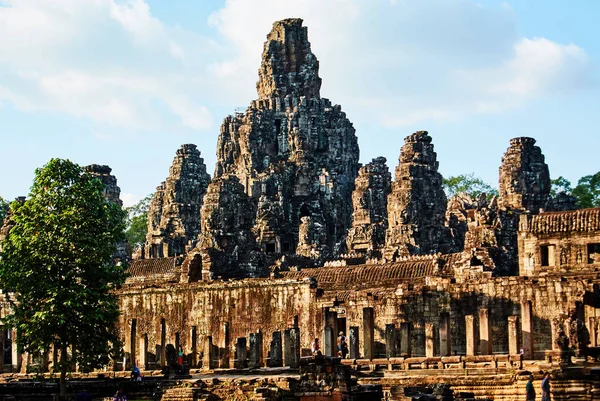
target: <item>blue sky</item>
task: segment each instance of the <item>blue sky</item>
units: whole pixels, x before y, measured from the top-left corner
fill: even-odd
[[[394,170],[404,137],[417,130],[427,129],[433,138],[443,176],[472,172],[495,186],[501,157],[513,136],[536,137],[550,167],[551,177],[564,176],[571,180],[599,171],[600,125],[600,52],[599,1],[509,1],[427,0],[228,0],[0,0],[0,196],[9,199],[28,193],[35,169],[54,157],[68,158],[80,164],[109,164],[114,170],[127,205],[150,193],[165,179],[176,150],[183,143],[197,143],[211,174],[214,168],[216,143],[221,120],[237,108],[245,108],[256,95],[255,86],[263,42],[274,20],[296,16],[304,19],[314,52],[319,60],[323,96],[340,105],[357,129],[363,163],[382,154]]]

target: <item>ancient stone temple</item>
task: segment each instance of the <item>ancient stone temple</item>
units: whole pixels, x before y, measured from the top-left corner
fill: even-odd
[[[258,97],[244,113],[237,113],[224,119],[218,141],[215,179],[227,174],[237,176],[251,200],[252,206],[247,212],[253,214],[254,225],[253,232],[260,247],[273,258],[283,255],[296,253],[315,259],[336,255],[345,250],[346,231],[350,225],[352,212],[352,191],[358,168],[359,151],[354,128],[339,106],[320,96],[321,79],[318,74],[319,63],[312,51],[301,19],[286,19],[275,23],[265,42],[257,87]]]
[[[207,173],[205,164],[196,146],[192,144],[185,144],[178,149],[169,173],[169,177],[157,188],[149,207],[148,218],[148,231],[144,253],[146,257],[168,257],[185,254],[194,246],[200,231],[200,211],[207,186],[210,182],[210,177]]]
[[[545,207],[549,199],[550,187],[550,181],[549,170],[540,148],[535,146],[536,140],[528,137],[511,138],[509,147],[503,157],[499,177],[499,188],[500,205],[505,208],[537,212]]]
[[[353,208],[352,225],[348,232],[347,241],[347,247],[350,252],[364,253],[369,257],[381,257],[380,252],[385,243],[385,233],[387,226],[387,201],[391,188],[391,176],[384,157],[379,157],[359,169],[358,176],[355,181],[355,187],[352,197]]]
[[[219,133],[215,176],[211,182],[196,146],[184,145],[178,150],[169,177],[158,189],[150,207],[146,257],[132,262],[126,282],[116,292],[122,314],[117,327],[123,341],[123,358],[113,360],[114,376],[124,375],[136,364],[152,379],[166,382],[163,400],[184,400],[224,398],[231,393],[257,400],[353,400],[452,399],[451,384],[458,399],[524,400],[525,379],[533,373],[537,389],[543,372],[552,372],[553,400],[598,400],[600,385],[594,369],[600,368],[600,208],[573,210],[573,201],[566,195],[550,199],[548,167],[533,138],[513,138],[503,157],[499,148],[499,196],[473,198],[463,193],[446,199],[431,135],[423,130],[405,137],[393,183],[384,157],[360,167],[356,133],[340,107],[321,97],[317,62],[299,18],[276,22],[266,39],[257,87],[258,97],[245,112],[226,117]],[[157,379],[174,367],[175,350],[181,350],[181,365],[190,372],[189,381]],[[6,369],[16,373],[32,361],[14,346]],[[109,170],[100,169],[107,195],[118,200],[118,187]],[[284,368],[288,377],[262,376],[261,367]],[[337,337],[347,337],[348,355],[338,355]],[[311,346],[319,337],[323,356],[313,354]],[[231,388],[222,388],[226,376],[234,377]],[[9,217],[0,233],[5,236],[11,228]],[[3,317],[10,307],[0,304]],[[252,379],[239,378],[251,371]]]
[[[215,178],[208,186],[201,212],[202,227],[197,246],[188,258],[193,258],[197,251],[201,257],[201,277],[206,280],[221,278],[225,279],[264,276],[265,272],[259,269],[266,267],[263,258],[252,231],[253,215],[247,212],[253,208],[250,200],[238,178],[232,175]],[[192,268],[189,273],[192,278],[199,275],[194,273]]]
[[[110,201],[120,206],[123,204],[120,198],[120,188],[117,184],[117,178],[111,174],[112,170],[109,166],[105,165],[92,164],[84,167],[84,170],[88,173],[100,179],[105,186],[104,193],[105,198]]]
[[[499,169],[499,186],[498,211],[501,228],[497,234],[498,244],[502,254],[501,264],[507,272],[516,273],[518,269],[518,259],[516,243],[517,237],[519,214],[524,212],[537,213],[545,208],[550,200],[550,183],[549,170],[540,148],[535,146],[536,140],[528,137],[511,138],[509,147],[503,156],[501,165]]]
[[[122,201],[120,198],[120,188],[117,184],[117,178],[111,174],[112,170],[109,166],[105,165],[92,164],[84,167],[84,170],[88,173],[100,179],[104,185],[104,197],[109,201],[121,206],[123,205]],[[117,244],[117,248],[113,258],[120,261],[128,261],[130,258],[127,251],[127,245],[125,239]]]
[[[445,218],[447,199],[442,187],[442,177],[438,170],[438,164],[431,137],[426,131],[419,131],[405,138],[405,143],[401,150],[399,161],[396,171],[391,193],[388,199],[388,226],[386,234],[386,244],[385,257],[391,261],[400,255],[424,254],[442,251],[446,241]]]

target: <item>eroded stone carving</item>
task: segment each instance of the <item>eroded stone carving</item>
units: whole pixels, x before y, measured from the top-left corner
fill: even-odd
[[[348,232],[347,241],[347,247],[350,252],[357,252],[364,253],[369,257],[381,257],[380,251],[385,246],[385,232],[387,228],[387,199],[391,189],[391,176],[384,157],[378,157],[359,169],[358,176],[355,181],[355,187],[352,197],[353,208],[352,225]]]
[[[187,258],[193,258],[199,253],[201,260],[202,278],[206,280],[220,278],[237,278],[267,275],[265,261],[252,233],[253,215],[247,212],[252,209],[252,204],[238,178],[233,176],[222,176],[213,180],[208,186],[201,212],[201,221],[202,225],[196,248]],[[190,272],[191,277],[197,276],[195,272]]]
[[[550,188],[550,179],[548,167],[540,148],[535,145],[536,139],[527,137],[518,137],[510,140],[510,145],[503,157],[499,172],[499,189],[500,205],[504,208],[534,212],[546,207],[549,198]]]
[[[183,255],[193,247],[200,231],[200,210],[207,187],[210,182],[210,177],[206,171],[206,167],[196,146],[192,144],[185,144],[178,149],[170,170],[169,176],[157,189],[150,204],[148,214],[148,233],[146,239],[145,253],[147,257],[169,257],[179,255]]]
[[[281,254],[297,254],[319,257],[337,255],[345,250],[346,231],[350,225],[352,209],[351,195],[358,168],[359,152],[354,128],[340,107],[319,96],[321,80],[318,75],[318,62],[311,50],[301,19],[286,19],[275,23],[265,43],[257,86],[258,97],[245,112],[227,117],[222,124],[217,147],[216,178],[226,175],[236,175],[251,201],[246,213],[250,213],[254,222],[253,232],[260,247],[274,260]]]
[[[117,184],[117,178],[111,174],[112,170],[109,166],[105,165],[92,164],[84,167],[84,171],[101,180],[104,185],[104,197],[109,201],[122,207],[123,204],[120,198],[120,188]],[[125,240],[118,242],[113,256],[113,260],[126,262],[130,259],[127,250],[127,244]]]
[[[447,243],[447,230],[445,226],[445,218],[447,199],[442,187],[442,177],[438,170],[438,164],[432,143],[432,139],[426,131],[419,131],[405,138],[405,143],[402,147],[391,193],[388,198],[388,228],[386,234],[386,248],[384,254],[387,260],[392,260],[399,255],[418,254],[429,253],[444,250]]]

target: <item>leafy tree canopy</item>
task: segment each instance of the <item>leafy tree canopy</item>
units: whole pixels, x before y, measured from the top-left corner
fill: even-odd
[[[551,195],[555,196],[562,192],[575,197],[579,207],[584,208],[600,207],[600,171],[595,174],[582,177],[578,180],[577,184],[573,189],[570,181],[561,176],[556,179],[551,181],[552,185],[551,190]]]
[[[494,196],[498,196],[498,191],[493,187],[471,173],[472,174],[463,174],[456,176],[452,176],[443,179],[443,186],[447,196],[450,197],[460,193],[465,193],[474,198],[478,198],[480,194],[485,193],[487,198],[490,199]]]
[[[103,185],[101,181],[84,172],[82,168],[68,160],[54,159],[37,171],[28,199],[23,203],[15,202],[11,204],[14,225],[0,246],[0,286],[5,294],[10,293],[12,313],[3,319],[4,323],[17,330],[17,344],[21,350],[36,354],[48,350],[52,343],[60,350],[61,395],[65,392],[66,373],[73,363],[67,359],[67,350],[77,350],[72,353],[82,369],[99,367],[107,363],[110,352],[119,341],[114,329],[119,315],[117,300],[112,292],[125,278],[124,268],[111,263],[116,243],[123,238],[125,214],[120,208],[103,197]]]
[[[579,179],[576,187],[572,189],[572,194],[577,200],[579,206],[583,208],[600,207],[600,172],[595,173],[597,174],[585,176]]]
[[[554,197],[560,193],[563,192],[567,194],[571,194],[572,190],[570,181],[561,176],[560,176],[556,179],[551,180],[551,186],[550,195]]]
[[[0,227],[2,224],[2,222],[6,216],[6,215],[8,212],[9,206],[9,202],[5,201],[0,195]]]
[[[126,208],[127,216],[127,229],[125,233],[129,248],[129,252],[144,244],[147,232],[147,216],[149,205],[152,199],[153,193],[140,200],[137,204]]]

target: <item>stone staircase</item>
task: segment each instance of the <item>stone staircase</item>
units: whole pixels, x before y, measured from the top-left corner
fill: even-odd
[[[179,386],[177,387],[173,387],[165,390],[162,396],[161,401],[192,401],[201,400],[205,398],[195,396],[195,390],[199,390],[197,388],[185,386]]]

